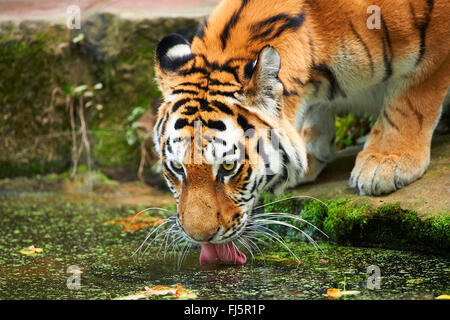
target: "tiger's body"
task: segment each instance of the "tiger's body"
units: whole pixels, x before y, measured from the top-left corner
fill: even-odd
[[[165,101],[160,108],[154,132],[155,145],[161,157],[167,182],[177,201],[180,225],[191,240],[203,243],[226,243],[244,233],[254,206],[262,192],[271,189],[278,193],[301,182],[313,181],[334,155],[334,113],[343,110],[360,113],[378,112],[379,116],[362,151],[358,156],[350,178],[350,186],[358,189],[361,194],[376,195],[392,192],[414,181],[423,175],[429,163],[431,138],[450,82],[450,0],[362,0],[358,1],[342,0],[224,0],[217,6],[194,38],[191,45],[179,36],[171,35],[161,41],[157,49],[157,76]],[[366,12],[373,4],[380,9],[379,28],[368,29],[368,19],[376,19]],[[249,153],[263,161],[252,163]]]

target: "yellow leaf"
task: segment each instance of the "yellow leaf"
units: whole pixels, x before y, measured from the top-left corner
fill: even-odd
[[[19,251],[21,254],[28,255],[36,253],[39,253],[43,252],[43,248],[37,248],[33,246],[35,245],[32,245],[25,249]]]
[[[172,295],[173,298],[180,299],[191,299],[198,298],[194,290],[185,290],[181,285],[177,285],[176,288],[165,286],[159,285],[151,288],[149,287],[144,287],[145,291],[141,291],[137,292],[133,295],[128,296],[119,298],[117,299],[124,300],[136,300],[149,298],[156,295]]]
[[[34,254],[35,252],[35,250],[20,250],[20,253],[26,255]]]
[[[333,297],[336,298],[341,296],[341,292],[340,290],[335,288],[330,288],[332,289],[327,289],[327,294],[329,297]]]
[[[82,274],[83,272],[83,271],[78,269],[75,269],[71,270],[71,273],[74,274]]]
[[[450,300],[450,295],[447,295],[443,294],[445,295],[441,295],[437,297],[436,298],[436,299],[441,300]]]

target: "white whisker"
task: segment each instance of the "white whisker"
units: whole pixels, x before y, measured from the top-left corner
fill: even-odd
[[[309,225],[322,234],[328,238],[329,238],[327,234],[326,234],[321,230],[308,221],[298,216],[292,214],[284,213],[280,213],[273,212],[269,213],[266,213],[256,214],[252,216],[252,218],[267,217],[272,217],[270,216],[277,217],[284,217],[294,219],[300,221]]]
[[[255,219],[254,222],[259,225],[268,225],[272,224],[277,225],[282,225],[287,227],[292,228],[298,231],[304,235],[315,247],[322,251],[320,247],[318,245],[315,240],[302,230],[290,224],[283,221],[277,221],[265,219]]]
[[[266,207],[270,205],[285,201],[295,199],[311,199],[315,200],[319,202],[328,208],[329,208],[327,204],[320,200],[314,197],[310,196],[294,196],[283,199],[277,200],[276,200],[266,204],[258,206],[252,209],[254,210]]]
[[[169,219],[162,219],[160,224],[152,228],[152,230],[147,236],[142,243],[136,250],[132,255],[133,256],[141,250],[144,245],[151,236],[153,234],[162,227],[166,225],[167,222],[171,222],[170,221]]]
[[[288,246],[285,242],[277,233],[270,229],[263,226],[259,226],[259,227],[264,230],[259,230],[258,232],[273,239],[277,241],[288,250],[295,259],[299,264],[301,263],[300,260]]]

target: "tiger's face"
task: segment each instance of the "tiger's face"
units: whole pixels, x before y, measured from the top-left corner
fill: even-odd
[[[244,61],[236,60],[222,65],[209,60],[204,55],[192,53],[190,46],[181,36],[172,35],[163,39],[158,45],[156,75],[165,100],[158,110],[158,117],[154,130],[154,142],[161,159],[164,177],[177,202],[178,221],[184,233],[194,242],[220,244],[230,242],[244,233],[253,209],[263,192],[271,189],[278,193],[298,180],[306,167],[305,153],[301,143],[293,144],[290,133],[283,129],[283,118],[280,112],[283,101],[283,86],[277,77],[280,66],[280,57],[274,48],[268,47],[262,49],[257,59]]]

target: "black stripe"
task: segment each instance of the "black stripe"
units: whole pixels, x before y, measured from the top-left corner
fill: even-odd
[[[215,90],[213,91],[208,91],[209,95],[219,95],[224,96],[231,97],[235,98],[235,93],[239,93],[241,91],[234,91],[230,92],[224,91]]]
[[[276,175],[265,175],[266,178],[267,176],[266,185],[267,185],[274,179]],[[273,191],[273,186],[272,189]]]
[[[333,100],[336,96],[336,94],[340,94],[344,97],[346,97],[345,93],[341,88],[338,83],[336,77],[333,72],[326,64],[323,63],[319,65],[314,65],[313,64],[312,69],[321,73],[328,81],[330,85],[328,96],[328,100]]]
[[[234,179],[238,177],[243,170],[243,169],[245,165],[244,163],[243,165],[241,165],[233,176],[232,179]]]
[[[289,29],[296,29],[300,27],[303,23],[305,19],[305,15],[306,14],[302,13],[301,14],[295,17],[289,18],[288,22],[280,27],[274,35],[268,39],[269,41],[277,38],[284,32]]]
[[[170,175],[172,180],[176,180],[178,179],[174,172],[172,170],[166,163],[167,162],[163,162],[163,165],[166,170]],[[181,174],[183,178],[184,181],[184,174]]]
[[[178,85],[181,86],[195,86],[196,88],[203,89],[203,90],[207,89],[207,87],[203,87],[200,83],[188,82],[184,82]]]
[[[240,114],[239,113],[237,120],[238,123],[242,128],[244,132],[244,133],[248,133],[248,132],[252,133],[251,136],[248,137],[251,138],[253,137],[255,127],[248,122],[247,119]],[[253,130],[253,132],[251,131],[248,130]]]
[[[249,181],[251,177],[253,170],[251,166],[250,165],[249,163],[248,166],[246,177],[246,181]]]
[[[182,112],[182,114],[190,116],[190,115],[194,115],[195,114],[199,111],[197,107],[194,107],[188,106],[184,109],[186,110]]]
[[[250,79],[251,79],[255,70],[255,68],[256,64],[254,60],[250,60],[244,67],[244,74],[245,78]]]
[[[215,129],[221,131],[225,131],[226,129],[226,127],[223,121],[219,121],[209,120],[204,124],[211,129]]]
[[[166,126],[169,116],[169,112],[167,112],[164,117],[164,120],[162,121],[162,125],[160,133],[160,137],[161,137],[165,134]]]
[[[258,182],[262,180],[255,180],[253,185],[250,191],[251,194],[252,192],[252,194],[256,191],[256,187],[257,188],[259,184]]]
[[[217,63],[213,62],[209,62],[205,55],[199,54],[198,56],[202,58],[207,67],[208,68],[212,69],[214,71],[219,71],[226,72],[232,74],[234,78],[237,83],[241,83],[240,78],[239,80],[238,72],[239,66],[233,67],[232,67],[228,64],[233,61],[233,59],[229,59],[225,64],[221,65]],[[209,75],[209,72],[206,71],[206,74]]]
[[[160,133],[159,132],[162,122],[163,118],[161,118],[157,121],[156,126],[156,132]]]
[[[413,112],[417,119],[420,126],[420,129],[422,129],[423,121],[424,116],[414,108],[411,102],[408,97],[407,102],[408,106],[412,112]]]
[[[289,96],[298,95],[296,91],[290,91],[286,89],[283,89],[283,95],[288,97]]]
[[[253,35],[250,40],[253,41],[260,39],[262,39],[266,38],[273,32],[274,28],[273,26],[272,26],[268,28],[263,32],[262,33]]]
[[[249,1],[250,0],[242,0],[242,2],[240,8],[232,15],[230,19],[226,24],[220,36],[220,37],[222,44],[222,50],[225,50],[227,44],[227,40],[229,39],[231,29],[236,25],[244,8]]]
[[[198,94],[198,92],[196,91],[190,90],[178,89],[173,91],[172,90],[172,94]]]
[[[254,24],[251,28],[251,32],[253,33],[251,40],[255,40],[259,38],[264,38],[269,36],[270,34],[274,29],[274,24],[275,24],[280,21],[284,20],[285,22],[288,17],[289,16],[286,14],[279,14],[274,16],[273,16],[262,21]],[[261,30],[265,28],[264,32]]]
[[[202,122],[202,125],[204,125],[211,129],[219,130],[220,131],[225,131],[226,129],[226,125],[222,122],[224,121],[217,120],[219,121],[211,120],[206,121],[200,117],[200,121]],[[179,118],[175,123],[174,128],[177,130],[181,129],[187,126],[189,126],[194,127],[195,119],[189,123],[188,119],[183,118]]]
[[[253,25],[251,30],[253,34],[250,40],[264,39],[268,41],[272,40],[278,37],[287,30],[291,29],[295,29],[301,26],[305,19],[305,13],[301,13],[297,16],[292,17],[285,14],[280,14],[273,16]],[[278,27],[277,31],[273,35],[269,37],[272,33],[275,27],[275,24],[284,21],[284,24]],[[260,31],[265,28],[263,32]]]
[[[175,123],[174,128],[177,130],[184,128],[186,126],[187,126],[191,125],[188,120],[184,118],[182,118],[178,119]]]
[[[256,152],[261,156],[264,161],[264,166],[265,164],[266,171],[266,175],[272,175],[276,174],[270,169],[270,160],[269,155],[265,152],[264,141],[262,138],[259,138],[257,144],[256,148]],[[267,172],[271,172],[269,173],[267,173]]]
[[[350,27],[352,32],[357,39],[364,48],[369,60],[372,76],[373,78],[374,72],[374,65],[372,56],[368,47],[366,43],[355,29],[353,24],[350,20]]]
[[[209,104],[207,100],[199,98],[196,98],[195,101],[199,102],[200,105],[200,109],[203,111],[210,112],[214,111],[214,109],[210,107],[209,108]]]
[[[231,86],[238,86],[237,84],[229,83],[225,83],[220,81],[216,79],[212,79],[209,81],[209,85],[214,85]]]
[[[232,115],[234,114],[232,110],[226,105],[218,101],[212,101],[211,104],[216,107],[221,111],[227,114]]]
[[[296,77],[295,76],[292,80],[295,82],[301,86],[299,87],[304,87],[304,85],[305,85],[303,81],[300,81],[302,80]]]
[[[274,16],[273,16],[262,21],[253,25],[252,27],[255,31],[259,31],[264,27],[268,25],[273,24],[277,22],[282,20],[286,20],[289,16],[286,14],[279,14]]]
[[[399,131],[399,127],[391,120],[386,111],[385,109],[383,112],[383,115],[385,119],[386,119],[388,123],[398,131]]]
[[[227,65],[222,65],[224,66],[220,66],[217,70],[218,70],[230,73],[232,74],[236,82],[240,83],[241,82],[238,75],[237,71],[239,67],[231,67]]]
[[[184,76],[193,74],[198,73],[202,74],[207,75],[209,74],[208,70],[207,70],[203,68],[194,67],[184,70],[180,70],[179,73],[180,75]]]
[[[189,99],[183,99],[178,101],[173,105],[172,109],[172,113],[173,111],[174,113],[183,105],[189,101],[191,100]]]
[[[418,21],[418,20],[415,13],[413,5],[409,2],[410,11],[413,17],[413,24],[415,28],[419,30],[420,37],[420,41],[419,54],[416,62],[416,66],[421,62],[424,56],[426,49],[426,31],[431,20],[431,14],[434,7],[434,0],[427,0],[427,10],[425,14],[423,21]]]
[[[381,19],[383,30],[383,37],[382,41],[383,47],[383,59],[385,67],[385,75],[382,81],[386,81],[392,76],[393,72],[392,65],[393,55],[393,51],[391,42],[388,29],[386,24],[382,16],[381,15]]]
[[[167,143],[165,144],[167,148],[167,151],[170,153],[174,152],[173,151],[172,149],[171,140],[169,139],[167,139]]]

